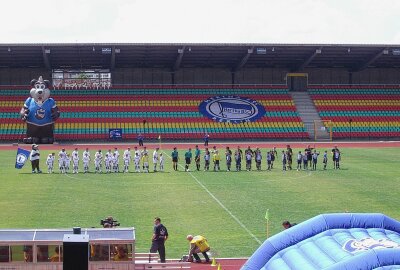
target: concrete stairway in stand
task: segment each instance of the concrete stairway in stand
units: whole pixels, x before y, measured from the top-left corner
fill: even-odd
[[[312,100],[307,92],[290,92],[291,97],[294,101],[297,111],[303,122],[307,131],[310,135],[310,140],[314,140],[315,136],[314,131],[314,121],[317,120],[321,121],[322,120],[319,115],[315,106]],[[328,140],[330,139],[328,131],[321,130],[318,132],[318,136],[317,140]]]

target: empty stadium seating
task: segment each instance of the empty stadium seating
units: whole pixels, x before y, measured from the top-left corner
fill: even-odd
[[[332,132],[334,138],[383,138],[400,137],[400,87],[395,87],[372,86],[314,86],[309,88],[309,93],[312,98],[322,120],[332,120]]]
[[[56,100],[62,114],[55,126],[55,140],[101,140],[108,139],[108,130],[112,128],[122,128],[124,139],[135,139],[139,133],[143,134],[146,140],[160,138],[169,140],[202,139],[206,131],[214,139],[289,139],[309,138],[286,87],[270,87],[257,88],[225,88],[205,87],[171,88],[165,87],[156,88],[114,87],[114,89],[100,90],[75,89],[71,90],[53,90],[52,97]],[[266,114],[256,122],[249,122],[237,124],[216,122],[202,115],[198,107],[203,100],[217,95],[236,95],[256,100],[266,108]],[[0,140],[18,140],[24,135],[25,125],[19,118],[19,111],[29,93],[26,89],[1,89],[0,94]]]

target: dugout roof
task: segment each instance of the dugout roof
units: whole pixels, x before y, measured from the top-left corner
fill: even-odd
[[[0,243],[8,242],[11,243],[19,242],[36,241],[63,241],[64,234],[73,234],[73,229],[0,229]],[[88,228],[86,229],[82,229],[82,234],[89,235],[91,241],[99,241],[103,240],[112,241],[126,241],[131,242],[135,241],[135,232],[134,228]]]
[[[303,70],[305,68],[344,68],[356,72],[370,67],[379,68],[400,68],[400,45],[393,45],[321,44],[203,44],[199,43],[173,44],[156,44],[100,43],[68,43],[64,44],[0,44],[0,68],[44,68],[49,70],[54,69],[108,69],[112,70],[122,68],[165,68],[173,71],[183,68],[228,68],[234,72],[244,68],[285,68],[294,72]]]

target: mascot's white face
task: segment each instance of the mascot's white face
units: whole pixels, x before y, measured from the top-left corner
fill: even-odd
[[[41,79],[43,78],[41,77],[40,76],[39,80],[33,80],[31,81],[32,89],[30,90],[30,94],[37,104],[42,105],[50,96],[50,90],[48,89],[49,81]]]

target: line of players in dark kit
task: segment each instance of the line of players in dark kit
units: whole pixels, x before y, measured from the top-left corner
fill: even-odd
[[[297,161],[297,171],[304,170],[316,170],[320,152],[308,145],[304,152],[299,151],[296,156],[289,144],[287,145],[286,150],[282,150],[280,156],[275,146],[265,154],[267,169],[269,171],[273,169],[275,164],[280,160],[284,171],[293,169],[293,161]],[[242,171],[242,164],[245,164],[246,171],[252,171],[253,160],[255,162],[256,170],[260,171],[262,166],[263,156],[260,149],[256,148],[254,151],[249,145],[247,149],[243,150],[238,146],[233,152],[230,147],[226,147],[224,157],[227,171],[231,171],[234,162],[234,170],[238,171]],[[193,158],[198,172],[201,168],[201,159],[204,163],[203,171],[209,171],[211,163],[213,164],[213,171],[220,171],[220,164],[223,159],[219,150],[214,146],[210,150],[207,146],[202,154],[197,144],[193,153],[190,147],[184,155],[185,161],[185,171],[190,171],[190,166]],[[333,169],[340,169],[341,153],[336,144],[331,151],[333,164]],[[173,168],[176,172],[178,169],[179,154],[176,146],[171,154],[173,164]],[[328,162],[328,151],[324,151],[323,156],[323,169],[326,170]]]

